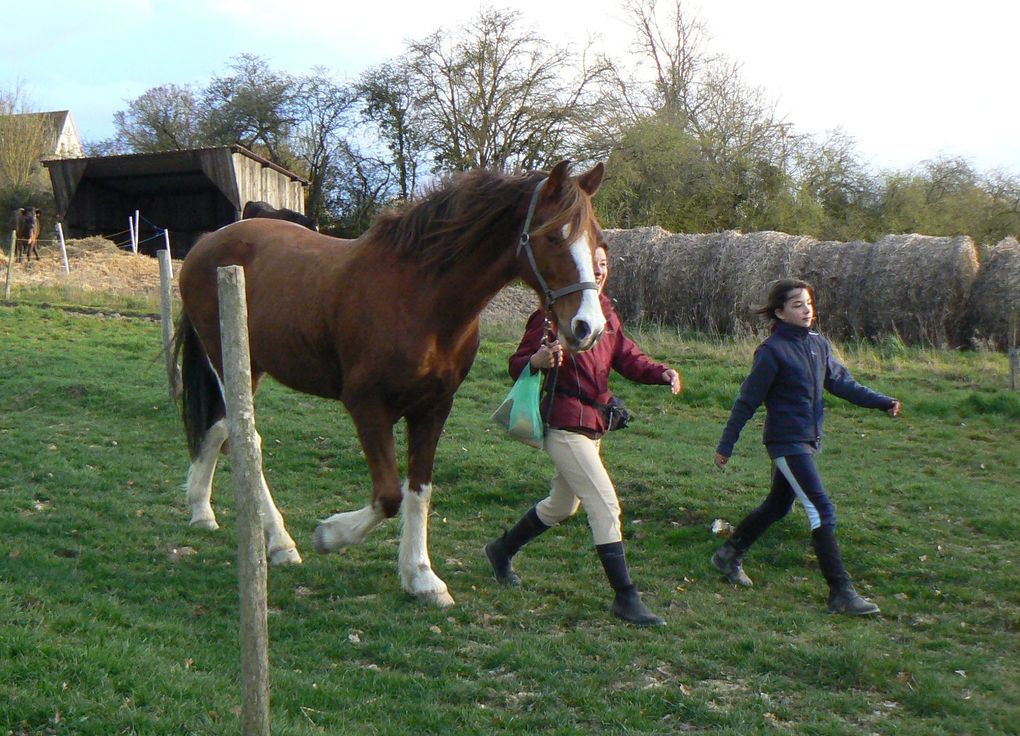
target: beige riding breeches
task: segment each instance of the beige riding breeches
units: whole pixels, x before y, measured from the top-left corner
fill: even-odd
[[[622,541],[621,524],[621,510],[615,489],[600,457],[600,440],[591,439],[581,434],[557,429],[548,429],[545,439],[545,450],[553,460],[555,471],[549,496],[538,503],[536,509],[539,519],[548,526],[552,526],[574,514],[580,505],[584,507],[592,532],[595,546]]]

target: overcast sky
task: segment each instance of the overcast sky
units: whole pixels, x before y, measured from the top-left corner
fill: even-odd
[[[1016,81],[1016,35],[1020,25],[1020,4],[1003,0],[856,0],[850,4],[822,0],[701,0],[683,5],[705,23],[709,47],[741,64],[745,82],[763,88],[795,131],[819,135],[838,127],[856,140],[863,159],[875,168],[907,168],[939,155],[962,156],[983,172],[998,169],[1020,176],[1020,101]],[[212,76],[227,74],[229,58],[245,52],[265,57],[273,69],[302,74],[320,66],[343,81],[405,50],[405,40],[420,38],[433,30],[464,25],[484,6],[516,9],[544,37],[557,44],[580,43],[589,36],[615,55],[625,53],[633,37],[618,0],[524,0],[484,3],[473,0],[299,0],[92,0],[88,2],[0,0],[6,27],[0,85],[9,91],[19,84],[35,110],[70,109],[85,140],[96,140],[113,135],[112,115],[147,89],[165,83],[204,85]]]

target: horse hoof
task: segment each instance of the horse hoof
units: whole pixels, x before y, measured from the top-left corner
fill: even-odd
[[[327,533],[325,525],[319,525],[315,530],[313,536],[313,547],[316,552],[320,554],[328,554],[334,552],[342,552],[345,547],[334,547],[329,544],[326,537]]]
[[[274,566],[295,565],[302,563],[302,558],[295,547],[283,549],[270,550],[270,564]]]
[[[446,589],[441,591],[433,591],[418,593],[415,597],[423,604],[445,609],[452,607],[456,602]]]
[[[190,526],[193,528],[214,531],[219,529],[219,526],[215,519],[206,518],[204,519],[195,519],[190,522]]]

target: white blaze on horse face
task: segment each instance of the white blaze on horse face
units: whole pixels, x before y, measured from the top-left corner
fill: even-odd
[[[581,293],[581,300],[578,311],[571,320],[570,325],[572,334],[577,335],[579,326],[583,323],[587,325],[587,332],[584,339],[578,341],[577,349],[583,351],[593,347],[604,331],[606,322],[599,299],[599,292],[595,289],[584,289]],[[595,282],[592,248],[586,232],[573,243],[570,249],[576,265],[580,282]]]

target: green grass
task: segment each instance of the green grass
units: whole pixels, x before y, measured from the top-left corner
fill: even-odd
[[[85,312],[112,311],[129,315],[133,314],[154,315],[158,318],[160,311],[160,301],[158,296],[140,295],[120,295],[94,289],[86,289],[71,285],[56,286],[48,285],[20,285],[12,291],[12,302],[36,305],[54,305]]]
[[[637,336],[648,352],[681,368],[687,389],[675,399],[663,388],[613,382],[638,419],[604,441],[606,463],[622,497],[629,561],[647,602],[669,622],[664,629],[638,630],[610,619],[610,597],[582,513],[539,539],[515,560],[525,587],[505,590],[493,582],[479,548],[543,496],[552,470],[545,455],[502,437],[487,418],[509,387],[504,361],[516,344],[516,330],[487,327],[479,359],[459,394],[438,451],[430,535],[432,561],[459,604],[446,612],[422,607],[400,590],[396,572],[397,521],[389,520],[362,546],[339,556],[317,556],[310,538],[318,519],[368,500],[367,473],[349,420],[340,406],[267,383],[257,402],[267,478],[306,563],[269,572],[272,725],[274,734],[749,734],[1012,734],[1020,721],[1020,578],[1016,566],[1020,523],[1020,393],[1009,391],[1006,359],[997,354],[941,352],[889,346],[842,346],[843,356],[857,378],[905,402],[900,420],[832,400],[820,470],[837,507],[844,558],[860,590],[883,606],[877,621],[829,616],[803,513],[796,510],[754,547],[745,563],[756,587],[734,590],[709,569],[714,518],[736,522],[765,495],[769,464],[760,445],[760,416],[749,424],[725,473],[711,464],[716,440],[754,348],[749,341],[708,341],[655,329]],[[214,501],[223,528],[214,534],[190,529],[182,487],[188,461],[176,411],[167,398],[158,324],[22,306],[0,308],[0,496],[0,734],[237,734],[240,707],[236,555],[229,461],[222,461]]]

